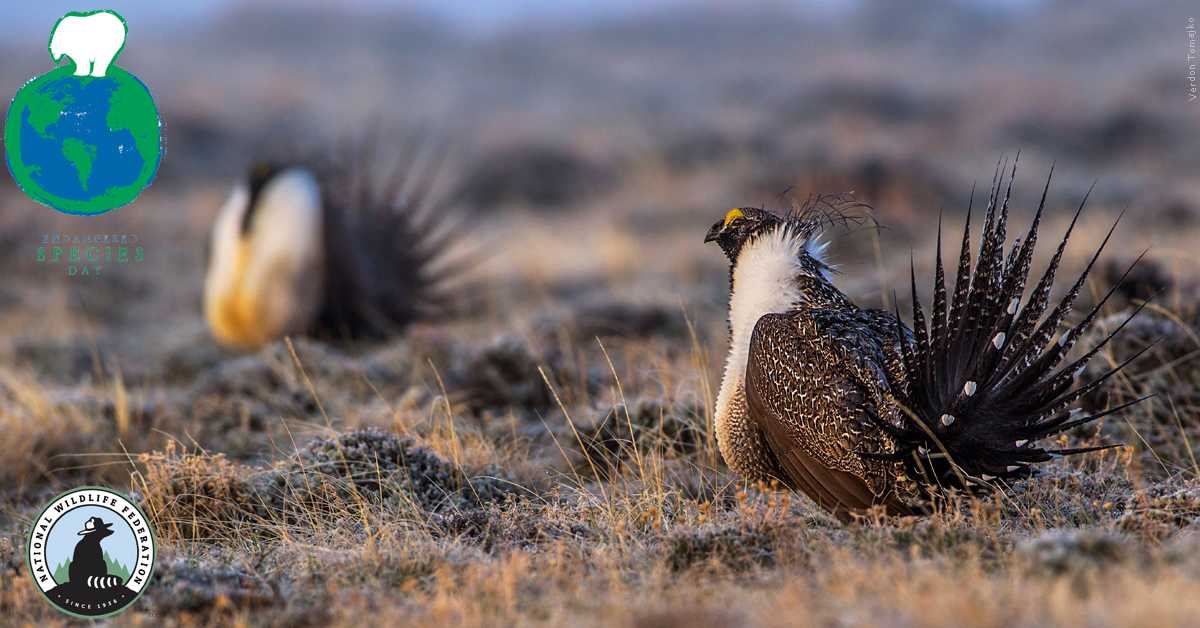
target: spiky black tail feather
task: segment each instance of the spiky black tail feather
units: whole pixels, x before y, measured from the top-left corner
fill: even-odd
[[[1115,291],[1116,285],[1074,326],[1063,326],[1088,276],[1115,229],[1116,222],[1069,290],[1051,310],[1050,293],[1068,240],[1088,199],[1085,195],[1045,272],[1022,304],[1053,169],[1049,175],[1034,218],[1024,238],[1015,241],[1007,257],[1004,252],[1010,195],[1016,170],[1015,160],[1005,188],[1003,178],[1007,165],[997,167],[986,207],[978,261],[972,269],[969,207],[952,300],[948,297],[939,236],[934,283],[933,309],[927,322],[912,270],[913,330],[912,340],[896,325],[906,383],[896,387],[897,399],[908,417],[901,425],[879,424],[900,444],[896,454],[888,456],[905,460],[911,477],[933,485],[967,487],[996,478],[1026,477],[1032,470],[1031,465],[1059,456],[1094,451],[1096,447],[1057,449],[1039,445],[1038,441],[1127,408],[1140,400],[1084,417],[1071,407],[1082,396],[1101,386],[1132,360],[1128,360],[1093,380],[1074,386],[1085,365],[1141,310],[1135,311],[1124,323],[1077,359],[1062,366],[1064,360]]]
[[[415,136],[401,148],[388,169],[388,153],[378,145],[379,133],[372,133],[345,148],[345,153],[313,165],[320,173],[324,189],[326,245],[326,299],[313,331],[317,334],[342,338],[373,338],[397,333],[416,320],[443,315],[470,294],[454,284],[471,262],[466,255],[453,256],[447,252],[470,230],[451,219],[448,210],[458,199],[447,195],[433,200],[433,190],[445,156],[445,150],[423,151],[423,139]],[[423,160],[419,157],[427,151],[433,153]]]

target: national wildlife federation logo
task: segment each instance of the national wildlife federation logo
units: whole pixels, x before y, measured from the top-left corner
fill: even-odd
[[[155,556],[155,542],[153,532],[144,513],[123,495],[103,487],[81,487],[59,495],[42,512],[33,524],[27,546],[27,562],[35,583],[51,603],[65,613],[86,618],[102,617],[120,612],[140,596],[152,574]]]
[[[124,19],[112,10],[67,13],[52,28],[48,48],[53,63],[71,61],[28,82],[16,94],[7,114],[4,137],[8,168],[19,187],[32,199],[67,214],[98,215],[133,201],[153,180],[161,159],[160,119],[150,91],[137,77],[113,64],[124,47],[127,29]]]

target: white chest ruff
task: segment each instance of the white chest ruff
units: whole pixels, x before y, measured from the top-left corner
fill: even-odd
[[[226,344],[250,348],[280,336],[303,331],[317,314],[322,290],[323,237],[320,193],[315,178],[304,169],[291,169],[280,174],[262,190],[248,232],[243,233],[242,224],[251,203],[246,186],[237,185],[213,226],[211,258],[205,281],[205,312],[215,336]]]
[[[729,318],[731,329],[731,339],[721,387],[717,399],[715,419],[718,443],[727,462],[733,465],[729,448],[730,434],[742,428],[736,422],[748,420],[744,390],[744,378],[753,330],[759,319],[765,314],[786,312],[803,299],[803,294],[797,285],[796,277],[804,272],[799,259],[804,252],[815,258],[824,251],[825,245],[787,233],[781,228],[760,236],[743,246],[734,270],[731,292]]]

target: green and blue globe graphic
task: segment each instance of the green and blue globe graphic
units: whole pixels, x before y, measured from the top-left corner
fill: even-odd
[[[75,76],[71,65],[53,70],[31,81],[19,90],[8,112],[4,134],[8,167],[19,187],[34,200],[68,214],[97,215],[132,202],[156,175],[161,156],[161,137],[158,113],[150,92],[138,78],[116,66],[110,66],[105,76]]]

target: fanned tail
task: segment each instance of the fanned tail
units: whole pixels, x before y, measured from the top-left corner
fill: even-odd
[[[947,293],[940,238],[936,254],[933,305],[927,322],[912,270],[913,332],[911,343],[898,325],[897,333],[907,385],[895,392],[908,417],[901,426],[881,424],[900,444],[897,453],[889,457],[905,460],[911,476],[925,483],[963,488],[996,478],[1028,476],[1034,463],[1111,446],[1058,449],[1041,445],[1038,441],[1125,409],[1143,398],[1086,417],[1072,407],[1079,398],[1103,385],[1130,362],[1132,358],[1091,381],[1075,383],[1089,361],[1142,309],[1136,311],[1118,328],[1066,365],[1065,359],[1121,283],[1117,283],[1073,326],[1064,324],[1091,271],[1119,223],[1119,217],[1074,283],[1053,308],[1049,296],[1067,243],[1088,198],[1084,197],[1046,270],[1023,302],[1053,169],[1047,179],[1037,210],[1028,231],[1005,253],[1009,201],[1017,167],[1014,160],[1006,187],[1003,180],[1007,165],[997,167],[986,207],[978,260],[972,267],[969,208],[952,299]]]
[[[327,261],[327,298],[317,323],[317,334],[346,338],[373,338],[398,333],[415,320],[443,315],[468,294],[455,284],[473,260],[448,253],[470,230],[447,211],[457,198],[436,198],[433,192],[446,153],[442,150],[424,151],[421,137],[411,138],[385,171],[387,156],[378,144],[379,133],[372,133],[350,148],[343,158],[319,165],[328,186],[325,195],[325,218]],[[421,160],[421,153],[433,153]]]

